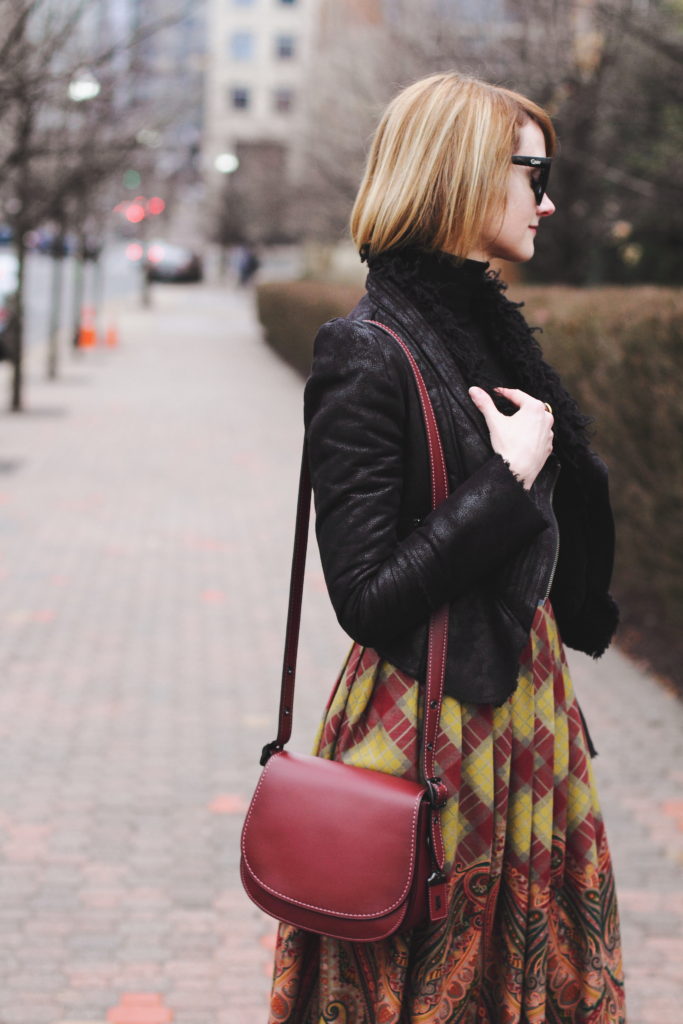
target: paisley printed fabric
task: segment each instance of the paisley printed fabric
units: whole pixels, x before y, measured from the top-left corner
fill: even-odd
[[[278,933],[269,1024],[545,1024],[625,1024],[625,1014],[619,924],[612,868],[582,723],[549,602],[538,607],[515,691],[502,707],[468,704],[444,698],[437,761],[450,796],[441,816],[449,866],[449,913],[446,920],[374,944],[353,943],[315,936],[282,923]],[[331,698],[315,745],[318,755],[415,779],[421,690],[416,682],[368,650],[354,644]]]

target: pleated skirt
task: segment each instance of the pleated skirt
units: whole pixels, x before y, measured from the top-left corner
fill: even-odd
[[[521,658],[517,689],[501,707],[471,704],[444,698],[436,763],[450,795],[441,815],[449,873],[449,913],[445,920],[375,943],[354,943],[320,937],[281,923],[277,938],[269,1024],[577,1024],[622,1024],[626,1022],[619,924],[613,872],[582,722],[550,603],[538,607],[527,646]],[[315,748],[319,756],[415,779],[422,687],[369,649],[353,645],[322,720]]]

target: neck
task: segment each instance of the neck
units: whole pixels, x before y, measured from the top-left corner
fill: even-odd
[[[482,250],[476,249],[469,252],[466,258],[472,261],[484,263],[487,263],[490,259],[489,255]]]

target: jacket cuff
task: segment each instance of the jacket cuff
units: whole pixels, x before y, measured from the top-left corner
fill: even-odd
[[[433,560],[440,564],[445,578],[432,595],[432,607],[445,599],[452,600],[478,585],[489,575],[498,571],[504,564],[550,525],[535,503],[531,495],[510,470],[500,455],[495,454],[453,491],[442,505],[424,518],[420,532],[432,551],[440,551],[442,558]],[[436,563],[429,573],[428,579],[434,583],[440,574]],[[426,550],[422,556],[425,565],[430,559]]]
[[[583,652],[596,659],[602,656],[609,646],[618,626],[619,620],[619,607],[609,593],[602,595],[588,595],[580,614],[569,621],[562,619],[560,629],[562,641],[569,647]]]

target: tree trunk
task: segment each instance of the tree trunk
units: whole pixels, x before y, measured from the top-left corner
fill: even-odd
[[[104,308],[104,267],[102,259],[102,249],[92,258],[93,290],[93,309],[94,325],[98,339],[102,338],[104,334],[104,326],[102,320]]]
[[[49,326],[47,364],[47,380],[54,380],[58,377],[59,361],[59,333],[62,303],[64,252],[64,235],[60,232],[54,242],[54,248],[52,262],[51,304]]]
[[[143,253],[140,263],[141,276],[140,281],[141,293],[140,291],[141,304],[143,308],[147,309],[151,308],[152,303],[151,284],[149,277],[148,270],[149,230],[149,217],[145,216],[140,225],[140,236]]]
[[[12,305],[11,330],[11,357],[13,368],[10,389],[10,412],[23,412],[24,354],[24,318],[23,314],[24,306],[25,260],[24,231],[19,227],[15,234],[15,250],[18,262],[17,286]]]
[[[82,247],[79,243],[74,259],[73,299],[72,322],[72,346],[75,351],[78,351],[81,323],[83,298],[84,294],[84,264]]]

